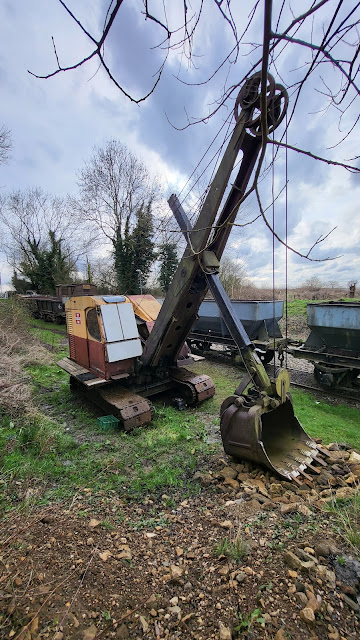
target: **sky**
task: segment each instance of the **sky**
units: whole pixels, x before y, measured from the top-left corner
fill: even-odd
[[[161,80],[150,97],[139,105],[130,101],[114,86],[96,61],[46,80],[36,78],[27,72],[44,75],[56,69],[52,36],[62,67],[77,62],[92,51],[93,46],[57,0],[3,0],[0,6],[0,74],[2,101],[0,122],[11,131],[13,143],[12,155],[8,163],[0,167],[0,188],[3,195],[17,189],[37,187],[58,196],[77,195],[77,174],[96,146],[114,137],[127,145],[162,181],[165,199],[173,192],[179,193],[190,216],[199,186],[190,191],[195,178],[187,182],[193,171],[197,177],[224,140],[221,132],[208,154],[208,146],[226,121],[231,120],[236,91],[216,116],[184,129],[189,119],[204,119],[213,109],[224,85],[238,84],[261,55],[261,49],[252,45],[262,41],[263,2],[259,7],[235,61],[234,53],[230,58],[233,64],[223,66],[210,82],[205,82],[234,46],[233,32],[212,0],[207,0],[193,39],[193,57],[190,63],[181,47],[170,51]],[[276,196],[275,208],[267,211],[270,221],[274,217],[276,232],[284,239],[287,225],[288,244],[301,253],[306,253],[316,240],[336,227],[327,239],[316,247],[311,255],[322,262],[310,262],[288,250],[288,281],[290,286],[299,285],[312,277],[346,286],[349,280],[360,279],[360,227],[357,208],[360,197],[360,177],[289,151],[287,155],[287,198],[285,191],[286,152],[280,151],[275,166],[261,181],[262,202],[266,208]],[[144,17],[142,0],[124,0],[105,45],[105,59],[119,83],[136,99],[147,93],[165,56],[163,28]],[[288,143],[338,161],[356,157],[359,144],[359,134],[356,126],[340,146],[331,149],[351,127],[360,109],[355,99],[339,123],[339,111],[326,105],[325,86],[338,86],[338,72],[324,64],[305,87],[288,130]],[[276,286],[282,287],[285,281],[285,249],[273,237],[261,219],[241,230],[235,230],[228,243],[227,254],[245,265],[247,275],[257,286],[271,286],[273,277],[273,249]],[[273,74],[289,85],[296,81],[311,58],[311,51],[292,44],[286,48],[271,68]],[[103,0],[69,0],[68,5],[92,35],[100,36],[108,3]],[[246,27],[252,2],[231,3],[238,34]],[[181,25],[180,0],[165,1],[169,25]],[[334,11],[336,3],[330,0],[313,25],[313,40]],[[249,221],[258,214],[256,199],[251,196],[238,215],[238,221]],[[3,286],[12,279],[4,254],[0,252],[0,268]],[[155,0],[148,5],[154,16],[163,16],[163,3]],[[291,5],[295,15],[300,15],[308,5],[301,0],[295,0]],[[284,10],[279,28],[285,28],[292,19]],[[274,25],[282,2],[274,1]],[[200,4],[194,0],[188,15]],[[277,140],[284,130],[284,125],[276,131]],[[293,105],[293,94],[290,89],[290,110]],[[212,164],[202,179],[210,176]],[[203,165],[196,167],[205,153]],[[300,30],[296,37],[308,35]],[[266,159],[271,159],[271,148]]]

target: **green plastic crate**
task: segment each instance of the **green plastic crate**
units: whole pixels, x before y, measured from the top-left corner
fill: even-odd
[[[98,421],[103,431],[105,431],[109,428],[114,428],[118,426],[119,422],[119,420],[115,417],[111,415],[107,415],[109,416],[103,416],[98,418]]]

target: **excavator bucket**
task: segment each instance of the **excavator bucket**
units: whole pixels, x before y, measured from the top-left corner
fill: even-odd
[[[312,481],[312,477],[306,473],[305,469],[311,469],[314,473],[319,473],[318,468],[313,466],[314,461],[322,465],[327,465],[320,455],[316,444],[305,431],[294,414],[291,396],[287,392],[285,401],[274,408],[269,403],[266,407],[258,397],[253,397],[251,392],[247,395],[234,395],[227,398],[223,403],[221,409],[221,434],[225,452],[234,457],[259,463],[288,480],[300,483]]]

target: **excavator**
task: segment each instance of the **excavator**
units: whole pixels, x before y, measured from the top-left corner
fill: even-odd
[[[229,299],[218,277],[220,260],[233,224],[262,148],[261,74],[257,73],[246,80],[237,97],[234,110],[235,126],[194,226],[190,222],[176,195],[170,196],[169,205],[186,239],[187,245],[162,306],[150,295],[128,295],[72,297],[65,303],[70,355],[57,364],[69,373],[71,388],[83,394],[109,414],[118,418],[126,431],[149,423],[154,415],[150,397],[173,389],[191,407],[215,395],[215,385],[209,376],[196,374],[185,367],[194,359],[186,344],[186,339],[196,319],[199,307],[209,289],[217,304],[242,357],[247,373],[233,394],[224,401],[221,407],[220,428],[225,452],[235,458],[250,460],[265,466],[286,480],[301,484],[313,480],[310,472],[319,473],[321,466],[325,466],[324,452],[305,431],[294,414],[288,372],[283,368],[275,380],[269,377],[241,323],[234,313]],[[268,132],[272,132],[284,118],[288,104],[287,91],[268,74],[266,92],[266,116]],[[242,156],[236,176],[224,195],[241,151]]]

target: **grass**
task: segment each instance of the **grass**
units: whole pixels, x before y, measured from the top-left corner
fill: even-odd
[[[242,561],[248,554],[248,545],[238,535],[232,540],[226,537],[222,540],[215,544],[214,548],[214,552],[216,556],[225,556],[237,562]]]
[[[310,303],[317,303],[319,304],[328,302],[328,300],[293,299],[295,300],[288,301],[287,309],[288,311],[288,317],[296,316],[300,316],[307,317],[307,305]],[[342,298],[341,301],[350,302],[359,302],[360,300],[359,298],[354,299],[348,298]]]
[[[71,496],[80,489],[87,487],[94,492],[114,492],[125,500],[140,500],[148,494],[157,495],[169,491],[170,495],[180,490],[185,497],[201,490],[200,486],[191,480],[199,459],[210,455],[222,445],[207,445],[206,423],[219,424],[219,411],[222,401],[234,391],[244,374],[238,367],[206,361],[197,362],[191,367],[194,372],[209,374],[215,382],[216,396],[198,407],[181,412],[155,401],[155,417],[147,428],[135,429],[131,435],[113,427],[103,432],[96,418],[101,414],[95,407],[73,396],[68,383],[68,375],[56,365],[56,361],[67,353],[60,334],[52,334],[49,326],[33,330],[40,333],[42,342],[52,343],[51,364],[33,364],[26,367],[26,374],[31,379],[34,401],[37,407],[35,413],[15,418],[0,412],[0,499],[5,510],[21,506],[28,487],[33,490],[32,499],[44,504]],[[358,411],[343,405],[334,406],[318,401],[309,394],[296,390],[293,394],[296,415],[310,435],[321,437],[326,441],[346,441],[353,446],[360,447],[360,437],[358,429]],[[242,550],[234,547],[235,542],[228,541],[226,553],[237,554]]]
[[[329,503],[326,504],[324,508],[335,516],[335,519],[341,534],[353,548],[360,558],[360,489],[358,486],[356,490],[349,498],[341,499],[335,499]],[[339,564],[345,564],[344,558],[338,558]]]
[[[297,390],[293,390],[292,394],[294,405],[295,414],[306,431],[313,437],[318,437],[323,439],[324,443],[337,442],[345,442],[356,448],[360,448],[359,412],[358,409],[341,404],[336,405],[317,400],[314,395]]]

